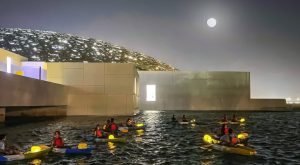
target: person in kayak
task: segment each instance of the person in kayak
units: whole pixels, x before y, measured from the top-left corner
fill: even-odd
[[[188,122],[188,121],[185,116],[186,115],[183,115],[182,120],[182,122]]]
[[[230,134],[229,133],[229,129],[227,124],[222,124],[221,132],[221,136],[226,135]]]
[[[176,122],[177,121],[174,114],[173,114],[172,118],[172,122]]]
[[[118,131],[118,127],[116,123],[114,122],[114,118],[111,118],[110,125],[110,132],[112,133],[116,133]]]
[[[222,120],[222,122],[228,122],[226,114],[224,114],[224,116]]]
[[[223,135],[220,139],[221,143],[227,145],[234,146],[239,143],[240,143],[240,142],[236,135],[234,134],[233,129],[229,128],[229,134],[225,135]]]
[[[103,138],[104,137],[103,134],[102,129],[101,131],[100,126],[101,125],[97,124],[95,129],[94,132],[94,136],[97,138]]]
[[[131,118],[128,118],[126,122],[126,126],[129,127],[133,127],[135,123]]]
[[[1,134],[0,137],[0,154],[7,155],[21,154],[20,153],[20,151],[8,148],[6,145],[6,136],[5,134]]]
[[[108,119],[106,124],[103,126],[103,130],[106,132],[110,132],[110,120]]]
[[[60,135],[60,131],[56,130],[58,131],[55,131],[55,137],[54,135],[52,146],[56,148],[63,148],[64,147],[64,143]]]
[[[233,114],[233,116],[231,120],[231,122],[238,122],[238,121],[235,114]]]

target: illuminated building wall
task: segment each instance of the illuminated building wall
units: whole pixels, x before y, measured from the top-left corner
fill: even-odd
[[[138,80],[138,75],[134,64],[121,64],[99,63],[76,63],[69,62],[65,63],[47,63],[47,81],[62,84],[70,87],[69,90],[67,115],[99,115],[103,116],[120,115],[132,115],[138,111],[138,90],[136,85]]]
[[[273,109],[275,108],[282,109],[286,108],[285,99],[250,99],[250,72],[186,72],[182,71],[168,72],[139,71],[140,81],[140,109],[145,110],[154,110],[152,109],[160,110],[250,110]],[[148,84],[153,88],[147,88]]]

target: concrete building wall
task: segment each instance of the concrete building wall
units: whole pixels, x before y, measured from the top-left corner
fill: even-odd
[[[33,79],[4,72],[0,72],[0,107],[10,107],[14,106],[18,107],[25,106],[56,106],[67,105],[67,98],[68,88],[62,85],[44,81]]]
[[[250,73],[246,72],[174,72],[157,72],[139,71],[140,81],[140,109],[147,109],[170,110],[213,110],[236,109],[242,103],[250,99]],[[146,101],[146,84],[156,84],[156,101]]]
[[[134,64],[120,64],[98,63],[47,63],[47,81],[63,84],[71,87],[68,96],[68,108],[67,115],[99,115],[103,116],[120,115],[132,115],[138,111],[138,103],[137,105],[138,97],[137,88],[135,84],[138,78],[138,75]]]
[[[287,109],[288,107],[285,99],[250,99],[249,102],[247,109],[254,110],[280,110]]]

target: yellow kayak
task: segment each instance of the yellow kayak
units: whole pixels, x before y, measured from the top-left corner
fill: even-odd
[[[44,156],[48,154],[48,153],[53,149],[45,145],[40,145],[39,148],[40,146],[40,150],[38,151],[28,151],[24,153],[25,159],[31,159]]]
[[[31,151],[29,151],[16,155],[0,155],[0,162],[3,161],[11,161],[27,159],[32,159],[42,157],[46,155],[50,152],[52,148],[49,147],[44,145],[38,145],[40,146],[35,146],[31,147]]]
[[[236,154],[249,156],[256,155],[256,151],[253,149],[249,147],[247,147],[242,145],[230,146],[221,145],[219,140],[215,139],[209,135],[205,134],[207,135],[204,135],[203,140],[206,144],[211,144],[211,146],[210,147],[216,150],[222,151],[223,152]]]

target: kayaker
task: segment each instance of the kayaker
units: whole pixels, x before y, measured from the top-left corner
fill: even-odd
[[[110,120],[108,119],[106,124],[103,126],[103,130],[106,132],[110,132]]]
[[[95,129],[94,132],[94,136],[97,138],[103,138],[103,134],[101,128],[100,130],[100,126],[101,125],[97,124]]]
[[[224,116],[222,120],[222,122],[228,122],[226,114],[224,114]]]
[[[118,127],[116,123],[114,122],[114,118],[111,118],[110,125],[110,132],[112,133],[116,133],[118,129]]]
[[[231,120],[231,122],[238,122],[238,121],[235,114],[233,114],[233,116]]]
[[[126,126],[129,127],[133,127],[135,123],[131,118],[128,118],[126,122]]]
[[[7,155],[11,155],[18,154],[21,153],[17,150],[11,149],[7,147],[6,146],[6,136],[5,134],[1,134],[0,137],[0,154]]]
[[[236,135],[234,134],[233,129],[230,128],[229,130],[229,134],[230,140],[231,145],[235,145],[239,143],[240,143],[240,141]]]
[[[58,131],[55,131],[55,135],[53,139],[53,145],[52,143],[53,147],[58,148],[63,148],[64,147],[64,143],[60,135],[60,131],[56,130]]]
[[[188,121],[185,116],[186,115],[183,115],[182,120],[182,122],[188,122]]]
[[[226,135],[230,134],[229,133],[229,129],[227,124],[222,124],[221,132],[221,136]]]
[[[172,122],[176,122],[177,121],[174,114],[173,114],[172,118]]]
[[[220,139],[223,144],[228,145],[234,146],[235,145],[239,143],[240,142],[236,135],[233,133],[233,129],[229,128],[229,134],[226,135],[226,134],[221,137]]]

